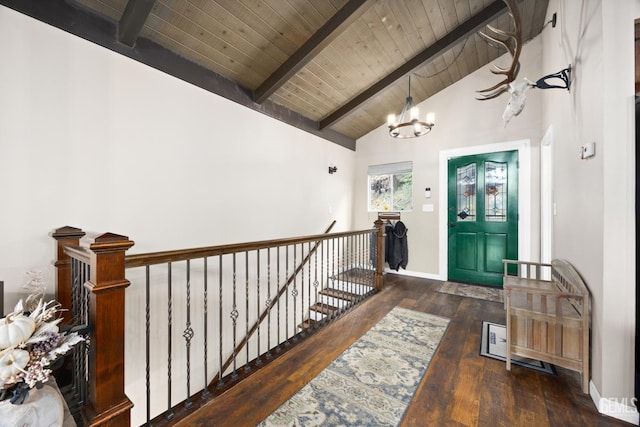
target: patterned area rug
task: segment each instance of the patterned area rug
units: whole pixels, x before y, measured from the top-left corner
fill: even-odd
[[[449,319],[402,308],[396,307],[309,383],[262,422],[258,426],[324,426],[328,425],[357,426],[398,426],[448,326]]]
[[[471,285],[452,282],[444,282],[439,286],[438,292],[485,300],[503,303],[504,299],[502,289],[476,285]]]

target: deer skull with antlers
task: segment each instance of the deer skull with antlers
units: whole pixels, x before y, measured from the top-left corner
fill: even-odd
[[[515,0],[503,0],[509,9],[509,13],[513,21],[513,31],[504,31],[487,24],[487,28],[493,35],[488,35],[482,32],[478,32],[480,36],[491,44],[495,44],[501,46],[509,52],[512,58],[511,66],[507,68],[503,68],[493,64],[491,71],[493,74],[505,76],[503,80],[491,87],[478,91],[481,94],[475,99],[482,100],[487,100],[495,98],[507,91],[511,94],[511,98],[503,115],[503,119],[506,125],[510,118],[520,113],[524,107],[525,93],[528,88],[532,87],[531,82],[526,79],[520,84],[514,83],[519,71],[520,66],[519,59],[522,47],[522,23],[520,14]]]

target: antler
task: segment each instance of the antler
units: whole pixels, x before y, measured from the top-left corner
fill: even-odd
[[[508,90],[510,83],[514,81],[517,76],[520,67],[519,58],[522,46],[522,40],[521,19],[517,5],[515,0],[503,0],[509,9],[509,13],[514,23],[514,31],[502,31],[487,24],[487,29],[496,35],[491,36],[479,31],[479,35],[489,43],[493,42],[505,48],[512,55],[512,62],[510,68],[502,68],[493,64],[494,69],[489,70],[494,74],[506,76],[502,81],[493,86],[483,90],[477,91],[480,95],[475,99],[482,100],[486,100],[495,98]]]

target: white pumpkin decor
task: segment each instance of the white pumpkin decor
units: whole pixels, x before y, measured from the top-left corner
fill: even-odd
[[[0,407],[20,405],[28,401],[29,393],[35,388],[39,388],[48,381],[52,373],[51,366],[58,358],[68,352],[76,344],[85,340],[76,333],[61,332],[58,326],[62,319],[59,315],[61,308],[59,304],[54,301],[44,302],[41,297],[44,293],[41,289],[36,289],[27,299],[28,310],[24,307],[22,299],[16,306],[13,312],[0,320]],[[39,283],[43,282],[38,274],[32,274],[31,281],[38,279]],[[3,418],[0,418],[0,425],[2,425]]]
[[[0,353],[0,377],[5,378],[10,378],[18,374],[23,371],[30,359],[29,354],[26,350],[18,349],[9,349]]]
[[[0,320],[0,351],[10,347],[14,347],[26,341],[33,333],[35,329],[35,320],[22,314],[11,313],[4,318]]]

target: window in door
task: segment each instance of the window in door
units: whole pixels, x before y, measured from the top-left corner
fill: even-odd
[[[457,168],[456,173],[456,187],[457,213],[458,221],[465,221],[470,222],[476,220],[476,164],[472,163],[467,165]]]
[[[494,222],[506,222],[507,203],[506,194],[507,164],[488,161],[485,164],[485,185],[486,189],[485,204],[485,221]]]

